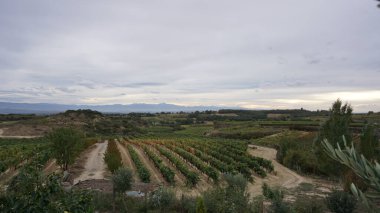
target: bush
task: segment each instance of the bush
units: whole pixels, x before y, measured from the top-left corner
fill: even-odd
[[[162,211],[166,209],[169,209],[173,207],[175,203],[176,199],[174,192],[168,188],[160,187],[160,188],[153,192],[149,197],[149,206],[153,208],[157,208],[161,210]]]
[[[122,193],[130,189],[131,189],[132,185],[133,178],[133,174],[131,170],[126,168],[119,168],[119,169],[115,171],[112,177],[113,187],[116,193],[117,192]]]
[[[269,187],[265,182],[262,187],[263,193],[264,196],[272,202],[271,206],[270,207],[270,211],[268,212],[280,213],[284,213],[291,212],[291,208],[290,207],[287,203],[283,202],[284,193],[278,188],[273,189]]]
[[[294,207],[294,211],[298,213],[320,213],[325,212],[325,206],[323,203],[323,201],[317,199],[311,198],[303,197],[297,199],[293,206]]]
[[[203,199],[200,197],[197,198],[196,213],[206,213],[207,211],[205,207]]]
[[[356,204],[357,200],[351,195],[343,191],[333,191],[326,199],[326,203],[328,207],[332,212],[337,213],[350,213],[354,211],[356,207]]]
[[[230,187],[242,190],[243,191],[245,191],[246,188],[248,183],[247,181],[242,174],[233,175],[229,174],[225,174],[227,175],[224,175],[224,179],[225,179],[228,185],[228,187]]]
[[[104,160],[107,165],[108,168],[113,174],[119,167],[123,166],[122,165],[121,155],[114,140],[112,140],[108,142],[108,144],[107,149],[104,158]]]

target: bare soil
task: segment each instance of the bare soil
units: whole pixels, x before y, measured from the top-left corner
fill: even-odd
[[[150,172],[151,174],[151,182],[154,183],[163,185],[165,184],[166,186],[166,182],[161,173],[154,165],[152,161],[149,160],[148,156],[146,156],[146,155],[141,148],[135,145],[131,144],[134,149],[135,149],[143,163]]]
[[[41,137],[41,135],[31,135],[30,132],[26,131],[25,133],[22,128],[15,131],[9,130],[9,128],[2,128],[4,129],[0,129],[0,138],[19,138],[17,139],[24,138],[32,138]]]
[[[126,167],[131,169],[134,173],[134,179],[136,183],[141,183],[141,181],[138,176],[137,174],[137,170],[132,160],[126,147],[122,143],[124,142],[118,142],[116,143],[121,155],[122,161],[122,162]]]
[[[293,171],[286,167],[276,161],[276,156],[277,150],[271,148],[253,145],[249,145],[248,151],[251,155],[264,158],[265,159],[271,160],[274,166],[274,172],[269,174],[265,178],[255,177],[255,182],[248,185],[248,191],[252,197],[263,194],[261,188],[263,183],[267,183],[270,187],[281,187],[289,190],[294,194],[300,193],[303,185],[310,185],[313,191],[309,192],[305,192],[304,195],[307,195],[311,193],[315,196],[324,197],[335,188],[339,187],[339,183],[318,178],[308,177],[302,176]]]
[[[105,177],[106,170],[106,166],[103,158],[107,148],[108,142],[109,141],[106,141],[102,143],[98,143],[94,145],[95,147],[91,149],[91,151],[87,153],[86,158],[85,165],[84,163],[83,169],[78,177],[74,179],[74,184],[79,183],[77,182],[92,179],[104,179]]]

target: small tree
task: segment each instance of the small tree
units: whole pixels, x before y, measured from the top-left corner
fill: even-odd
[[[47,138],[52,142],[52,151],[53,156],[57,161],[58,164],[65,170],[67,170],[69,165],[73,163],[75,159],[77,151],[83,146],[82,134],[76,130],[69,128],[61,128],[55,130],[49,134],[48,134]]]
[[[131,189],[133,180],[133,174],[131,170],[123,167],[119,167],[114,173],[112,177],[113,189],[113,211],[115,211],[115,204],[116,194],[119,193],[125,193],[126,191]]]
[[[342,102],[339,98],[332,106],[330,109],[330,115],[328,120],[322,125],[321,129],[317,138],[316,151],[316,156],[318,156],[318,165],[320,170],[326,174],[330,175],[331,174],[340,175],[344,171],[344,167],[335,163],[323,150],[322,144],[323,140],[333,141],[338,143],[339,145],[343,145],[342,135],[344,136],[349,144],[351,143],[352,135],[349,129],[350,124],[352,119],[352,107],[346,103],[344,106]]]

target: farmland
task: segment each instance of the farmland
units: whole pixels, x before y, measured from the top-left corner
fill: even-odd
[[[338,180],[333,176],[327,176],[319,169],[317,160],[312,149],[314,141],[318,134],[310,126],[315,127],[327,118],[322,116],[294,120],[276,121],[267,119],[261,120],[241,120],[238,115],[226,116],[216,114],[210,120],[210,113],[198,114],[187,113],[173,114],[134,114],[129,116],[105,115],[91,112],[71,111],[72,112],[46,117],[33,117],[26,120],[2,124],[12,129],[13,125],[23,125],[28,126],[37,122],[41,124],[41,120],[68,120],[65,116],[69,117],[76,124],[83,122],[78,128],[90,135],[74,149],[75,159],[69,167],[67,183],[75,189],[91,189],[106,194],[112,192],[112,175],[120,167],[127,167],[132,173],[131,190],[150,194],[162,188],[173,190],[177,199],[185,196],[196,197],[228,185],[229,175],[241,175],[247,182],[246,190],[251,199],[262,194],[261,187],[265,183],[272,187],[281,187],[288,191],[286,198],[293,202],[304,197],[309,197],[311,187],[314,191],[311,198],[321,200],[337,186]],[[11,184],[13,178],[28,165],[36,163],[45,174],[53,172],[63,174],[62,168],[57,164],[51,151],[52,143],[48,136],[24,139],[6,138],[0,139],[0,153],[1,165],[0,185]],[[353,127],[363,126],[363,122],[369,116],[355,116],[357,121]],[[300,130],[294,128],[295,124],[306,127]],[[108,130],[113,125],[117,131]],[[128,127],[132,122],[136,126],[132,128]],[[106,124],[107,128],[98,126]],[[101,131],[96,134],[96,128]],[[360,140],[355,135],[354,140]],[[227,116],[230,120],[225,120]]]

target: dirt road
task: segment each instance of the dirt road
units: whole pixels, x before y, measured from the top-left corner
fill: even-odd
[[[0,138],[19,138],[17,139],[25,138],[31,138],[42,137],[40,136],[4,136],[3,133],[4,135],[4,130],[2,129],[0,129]]]
[[[125,146],[120,142],[116,142],[118,149],[120,152],[122,160],[123,165],[128,168],[129,168],[135,172],[136,174],[136,168],[132,161],[131,156],[130,158],[129,153]],[[136,179],[138,179],[137,176]]]
[[[308,183],[312,182],[308,179],[299,175],[293,171],[282,165],[276,161],[276,156],[277,150],[270,148],[258,146],[249,145],[249,149],[248,150],[249,154],[266,159],[271,160],[274,166],[275,174],[269,174],[264,179],[259,177],[255,177],[255,184],[249,184],[248,190],[250,194],[254,196],[259,195],[262,193],[261,187],[264,182],[271,186],[280,186],[289,189],[298,187],[300,183]]]
[[[88,153],[87,159],[82,172],[79,177],[75,178],[74,180],[74,184],[78,183],[80,181],[92,179],[104,179],[104,175],[106,171],[106,166],[103,158],[106,151],[108,145],[108,141],[106,141],[102,143],[97,143],[95,148],[90,151],[92,152]]]

